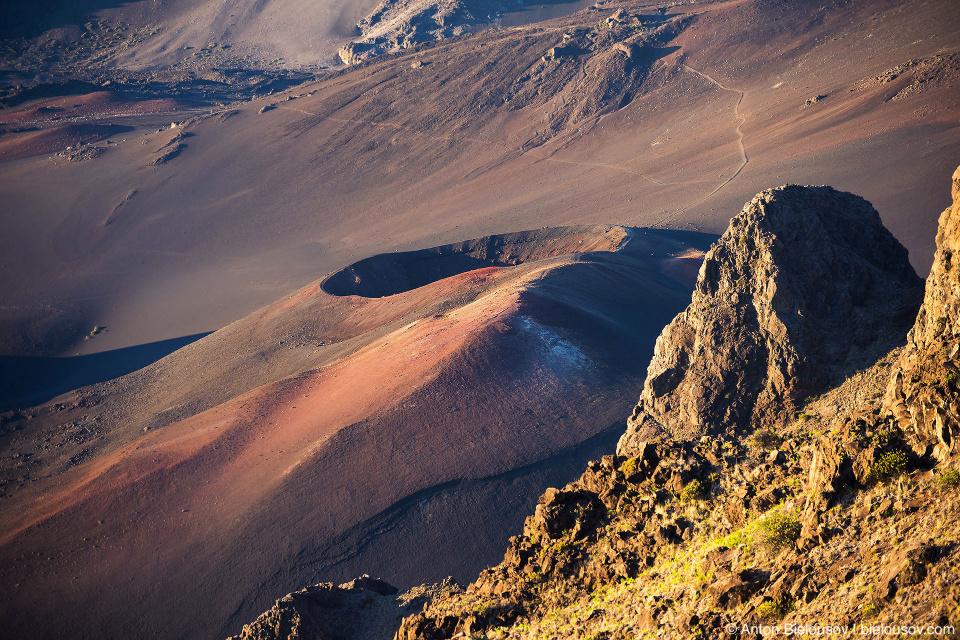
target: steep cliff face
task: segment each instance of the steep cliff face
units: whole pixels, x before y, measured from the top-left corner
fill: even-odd
[[[908,338],[908,344],[900,359],[885,393],[883,408],[886,414],[893,416],[917,455],[932,455],[941,462],[957,451],[957,438],[960,433],[960,408],[957,401],[960,388],[960,167],[952,177],[952,205],[943,212],[939,222],[934,263],[927,281],[923,305]]]
[[[690,306],[666,327],[658,339],[642,393],[617,452],[627,456],[642,443],[663,434],[688,440],[706,434],[740,434],[746,429],[781,427],[794,416],[799,403],[833,379],[901,340],[918,302],[920,281],[909,264],[906,249],[884,228],[876,211],[863,198],[826,187],[787,186],[758,193],[731,222],[727,231],[706,255]]]

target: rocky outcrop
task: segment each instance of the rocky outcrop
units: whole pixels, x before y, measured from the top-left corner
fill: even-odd
[[[885,393],[883,407],[887,415],[892,416],[908,437],[913,450],[920,456],[930,455],[942,462],[958,451],[957,439],[960,434],[960,335],[960,167],[952,177],[953,204],[941,214],[936,242],[935,259],[927,281],[923,304],[908,338],[908,344],[900,359]]]
[[[416,614],[430,599],[461,591],[451,580],[436,585],[420,586],[399,594],[396,588],[381,580],[366,575],[338,586],[328,583],[311,586],[281,598],[270,610],[259,616],[255,622],[244,626],[242,633],[227,640],[369,640],[373,638],[388,638],[400,627],[400,617]]]
[[[628,456],[643,442],[662,435],[689,440],[705,434],[739,434],[748,429],[779,428],[792,419],[800,402],[832,380],[896,344],[906,330],[919,301],[920,280],[910,265],[906,249],[884,228],[876,211],[863,198],[826,187],[787,186],[762,192],[749,202],[706,256],[690,306],[662,330],[642,393],[617,452]]]
[[[357,27],[363,38],[340,49],[339,57],[344,64],[355,64],[383,52],[409,48],[417,44],[462,35],[493,21],[509,4],[500,0],[413,0],[382,0],[370,14],[359,21]]]
[[[375,55],[380,51],[371,43],[365,42],[350,42],[340,48],[338,52],[338,56],[341,62],[346,65],[353,65]]]

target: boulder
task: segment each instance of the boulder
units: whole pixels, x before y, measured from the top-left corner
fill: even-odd
[[[873,207],[863,198],[828,187],[787,186],[762,192],[749,202],[705,257],[690,305],[664,329],[657,341],[642,393],[618,448],[618,455],[629,456],[644,441],[665,437],[690,440],[706,435],[738,435],[759,428],[776,430],[792,419],[803,399],[901,340],[919,303],[921,282],[909,263],[906,249],[887,231]]]

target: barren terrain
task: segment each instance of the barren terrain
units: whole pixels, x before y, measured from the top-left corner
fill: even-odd
[[[926,176],[942,174],[958,148],[958,10],[954,2],[831,4],[812,15],[768,0],[662,15],[641,4],[623,4],[633,15],[652,16],[648,27],[597,28],[597,20],[613,13],[614,5],[545,23],[448,40],[248,103],[133,118],[106,110],[70,118],[63,112],[30,119],[34,132],[13,133],[13,123],[48,103],[25,103],[4,112],[3,157],[0,173],[3,225],[3,351],[15,356],[105,351],[215,330],[340,266],[380,252],[420,248],[496,233],[571,223],[682,227],[718,233],[728,214],[761,188],[787,183],[828,184],[866,196],[909,250],[920,273],[927,271],[935,213],[946,203]],[[90,157],[65,158],[40,152],[107,135]],[[581,54],[542,61],[549,49],[576,31]],[[614,47],[622,38],[643,43],[636,59]],[[91,340],[81,340],[97,324],[108,328]],[[173,147],[177,154],[157,163]]]
[[[714,3],[604,2],[565,17],[424,43],[347,67],[322,68],[351,31],[325,41],[367,6],[321,11],[296,3],[310,19],[292,20],[289,2],[220,5],[180,0],[157,14],[144,3],[89,3],[90,24],[53,10],[54,29],[5,40],[0,140],[0,568],[3,623],[21,637],[207,637],[234,633],[279,596],[308,584],[375,573],[402,587],[454,576],[466,583],[497,557],[545,487],[572,480],[589,459],[611,450],[638,395],[656,334],[687,301],[704,250],[744,202],[760,189],[787,183],[826,184],[867,197],[923,275],[929,270],[937,215],[949,200],[937,183],[960,154],[960,5],[954,2],[740,0]]]
[[[81,390],[7,419],[0,561],[5,585],[3,618],[20,634],[39,637],[72,631],[89,637],[224,636],[283,593],[324,576],[342,580],[369,570],[407,586],[452,575],[465,581],[494,557],[544,486],[561,481],[619,437],[620,417],[630,408],[658,329],[682,306],[708,238],[694,233],[580,226],[495,237],[403,256],[384,255],[309,286],[131,375]],[[370,291],[378,281],[396,283],[411,272],[420,278],[389,291]],[[230,584],[212,603],[206,595]]]

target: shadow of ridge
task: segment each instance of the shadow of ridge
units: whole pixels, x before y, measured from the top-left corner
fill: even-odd
[[[617,443],[625,429],[625,421],[617,421],[589,438],[530,463],[501,473],[481,478],[454,480],[423,489],[400,500],[378,514],[352,527],[332,540],[316,548],[313,553],[301,552],[298,560],[304,565],[316,569],[321,575],[329,573],[331,578],[346,581],[360,568],[338,569],[358,561],[361,565],[371,545],[387,546],[387,551],[395,551],[388,540],[391,533],[402,536],[416,531],[420,546],[432,528],[446,532],[440,537],[448,537],[450,528],[476,529],[476,524],[460,527],[456,525],[483,521],[465,516],[463,508],[478,510],[478,504],[464,505],[446,512],[447,525],[437,521],[435,511],[426,506],[437,502],[456,503],[455,495],[487,491],[492,488],[492,492],[500,497],[519,498],[515,526],[495,527],[494,537],[503,538],[492,546],[493,565],[500,561],[508,543],[508,537],[521,532],[524,519],[530,515],[539,498],[549,486],[564,486],[582,475],[588,462],[614,452]],[[408,588],[424,582],[437,581],[451,575],[463,584],[473,581],[482,569],[491,565],[491,559],[458,556],[456,567],[424,567],[421,576],[389,576],[401,588]],[[517,496],[501,487],[529,476],[541,476],[545,482],[528,496]],[[422,519],[425,513],[431,513],[429,525],[421,531],[410,521]],[[476,530],[478,537],[490,538],[490,533]],[[479,508],[477,516],[490,515],[487,509]],[[509,507],[499,505],[500,510],[510,511]],[[467,547],[458,545],[461,552]]]
[[[649,227],[622,226],[631,234],[631,242],[626,243],[619,252],[627,255],[631,254],[631,243],[635,251],[639,242],[635,241],[642,236],[649,236],[650,239],[659,238],[689,245],[691,249],[708,250],[721,236],[717,234],[698,231]]]
[[[90,20],[93,15],[104,9],[113,9],[129,4],[129,0],[90,0],[78,2],[74,0],[4,0],[0,5],[0,38],[33,38],[50,29],[82,24]]]
[[[179,349],[212,333],[207,332],[88,355],[63,357],[0,356],[0,411],[36,405],[47,401],[63,393],[85,386],[117,378],[128,373],[144,368]]]
[[[230,637],[272,606],[275,600],[304,587],[322,582],[343,583],[364,573],[378,577],[401,589],[437,582],[451,575],[462,586],[474,581],[481,570],[502,561],[510,537],[522,531],[524,521],[535,509],[538,499],[549,486],[561,487],[582,475],[588,462],[614,452],[618,440],[625,429],[625,421],[617,421],[589,438],[538,460],[501,473],[481,478],[454,480],[423,489],[403,498],[376,515],[351,527],[338,536],[299,551],[290,566],[282,567],[249,593],[223,627],[218,637]]]
[[[403,293],[449,277],[488,267],[507,267],[559,256],[599,252],[629,252],[663,249],[663,242],[685,244],[705,250],[718,236],[698,232],[595,224],[554,227],[498,234],[417,250],[378,254],[350,264],[327,276],[321,284],[321,289],[329,295],[377,298]],[[658,239],[662,242],[658,247],[654,242]]]
[[[354,295],[371,298],[380,298],[412,290],[449,277],[488,267],[515,266],[522,263],[592,250],[604,250],[615,251],[623,243],[625,228],[618,225],[600,225],[596,224],[553,227],[496,234],[418,250],[378,254],[346,266],[328,276],[321,284],[322,291],[335,296]],[[590,243],[591,249],[583,247],[583,241]]]

